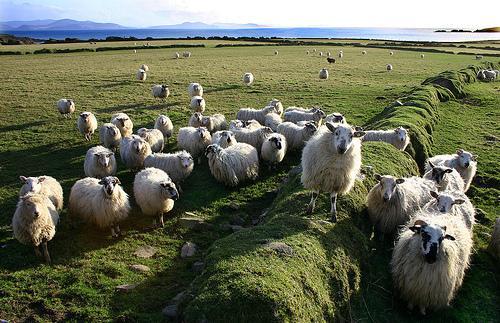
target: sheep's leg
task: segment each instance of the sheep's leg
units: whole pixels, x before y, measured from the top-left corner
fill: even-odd
[[[314,210],[316,201],[319,195],[319,191],[312,191],[312,194],[310,202],[307,208],[307,214],[312,214]]]
[[[163,213],[160,213],[159,218],[159,225],[160,227],[164,227],[164,224]]]
[[[45,260],[47,264],[51,264],[51,260],[47,246],[47,241],[43,241],[42,244],[43,252],[45,259]]]
[[[336,205],[337,197],[337,193],[331,193],[330,199],[331,201],[331,222],[335,223],[336,221],[337,223],[337,210]]]
[[[40,251],[39,246],[34,246],[34,250],[37,257],[42,257],[42,255]]]
[[[181,185],[180,184],[180,183],[177,183],[175,184],[178,190],[179,195],[184,193],[183,192]]]

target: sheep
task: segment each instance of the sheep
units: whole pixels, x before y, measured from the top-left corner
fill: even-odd
[[[494,81],[496,79],[497,75],[495,71],[488,70],[484,70],[483,72],[484,78],[486,81]]]
[[[272,130],[276,132],[278,127],[283,121],[279,115],[275,113],[270,113],[266,115],[264,125],[271,128]]]
[[[276,113],[280,116],[282,116],[283,112],[283,106],[280,100],[276,99],[272,99],[267,105],[267,106],[271,106],[275,107]]]
[[[314,48],[313,51],[314,52],[318,51]]]
[[[179,59],[180,58],[180,54],[177,52],[175,52],[174,55],[174,59]]]
[[[399,150],[404,151],[410,142],[410,138],[408,134],[408,130],[402,127],[398,127],[392,130],[371,130],[365,131],[365,135],[362,140],[365,141],[376,141],[389,143]]]
[[[428,159],[427,164],[430,166],[429,171],[425,172],[423,178],[431,180],[435,182],[438,189],[438,191],[450,190],[451,191],[459,191],[464,192],[465,184],[461,176],[455,169],[451,168],[441,165],[435,165],[430,161]]]
[[[341,60],[343,57],[343,52],[341,52],[343,51],[339,52],[338,56]]]
[[[422,54],[419,56],[423,59],[426,57],[424,56],[426,55]]]
[[[183,52],[183,57],[186,58],[190,58],[192,54],[192,53],[188,51],[184,51],[186,52]]]
[[[488,248],[488,250],[493,256],[497,258],[497,260],[500,260],[500,218],[499,216],[496,220],[494,228]]]
[[[140,67],[140,69],[145,70],[143,71],[148,72],[149,70],[149,69],[148,65],[144,64],[143,63]]]
[[[362,55],[366,55],[367,53],[366,49],[365,51],[364,49],[362,52]]]
[[[162,152],[164,148],[164,138],[163,134],[160,130],[156,129],[153,129],[141,128],[137,130],[137,135],[138,135],[146,141],[149,145],[152,153]]]
[[[122,235],[118,224],[129,216],[131,208],[128,194],[124,191],[118,178],[113,176],[107,176],[100,179],[88,177],[78,180],[71,189],[69,200],[69,213],[73,216],[77,216],[101,229],[110,229],[112,238]]]
[[[35,194],[39,194],[44,195],[49,198],[55,207],[57,211],[61,211],[63,208],[63,190],[61,184],[54,178],[50,176],[44,175],[43,176],[33,177],[19,176],[19,178],[23,184],[20,190],[19,195],[21,197],[29,193]]]
[[[251,73],[245,73],[243,76],[243,83],[247,86],[251,86],[254,81],[254,75]]]
[[[169,91],[168,85],[162,84],[160,85],[153,85],[152,90],[152,94],[154,98],[158,98],[163,99],[167,98],[170,94],[170,89]]]
[[[391,64],[387,64],[386,68],[387,70],[388,71],[392,71],[393,70],[393,66]]]
[[[259,162],[257,150],[253,147],[245,143],[237,143],[224,149],[218,145],[209,145],[206,150],[206,157],[207,155],[210,170],[215,179],[227,186],[234,187],[246,180],[254,180],[258,177],[259,167]]]
[[[188,91],[189,97],[199,96],[202,97],[203,95],[203,87],[198,83],[190,83],[188,87]]]
[[[391,50],[389,53],[390,56],[393,56],[394,54],[393,50],[392,52]]]
[[[393,252],[391,262],[391,268],[394,284],[399,291],[401,297],[407,302],[410,310],[416,305],[424,316],[427,309],[437,309],[447,307],[462,284],[465,271],[468,267],[472,244],[471,234],[461,220],[449,215],[439,216],[433,216],[424,212],[414,217],[401,232]]]
[[[323,56],[323,52],[320,51],[319,54],[320,58],[321,57]]]
[[[110,123],[114,124],[120,131],[122,137],[126,137],[132,135],[133,131],[133,124],[131,120],[127,114],[123,113],[117,113],[111,116]]]
[[[329,57],[331,57],[331,52],[327,52],[326,56],[327,55]]]
[[[81,113],[77,121],[77,127],[81,134],[83,134],[86,141],[91,141],[91,138],[93,134],[97,128],[97,120],[94,114],[86,111]]]
[[[476,60],[480,60],[483,59],[483,55],[476,55],[475,58]]]
[[[327,61],[330,65],[331,64],[336,62],[336,59],[331,57],[327,57]],[[321,79],[321,74],[320,77]],[[326,78],[328,78],[327,76]]]
[[[145,70],[141,69],[140,69],[136,72],[136,76],[137,80],[141,81],[145,81],[147,77],[147,74]]]
[[[237,113],[236,117],[237,119],[245,121],[254,119],[255,120],[259,122],[260,124],[264,124],[266,115],[270,113],[276,113],[277,109],[273,106],[267,106],[262,109],[256,110],[258,109],[244,108],[240,109]]]
[[[252,130],[264,127],[264,126],[260,124],[257,120],[253,119],[249,120],[244,121],[244,128]]]
[[[203,116],[201,112],[194,112],[191,116],[188,122],[188,126],[197,128],[201,126],[201,124]]]
[[[306,52],[306,55],[309,55],[310,53],[310,51],[308,49]]]
[[[150,145],[142,138],[137,135],[130,135],[132,136],[122,138],[120,145],[120,154],[122,162],[126,165],[127,168],[134,170],[142,168],[145,158],[152,153]]]
[[[211,142],[211,136],[209,132],[206,128],[202,127],[197,128],[191,127],[184,127],[179,129],[177,140],[179,148],[188,151],[194,158],[198,158],[198,164],[202,163],[201,162],[201,156],[204,152],[206,148]]]
[[[360,170],[361,164],[361,141],[358,139],[363,136],[365,132],[359,131],[355,131],[349,124],[338,124],[326,123],[326,127],[321,127],[319,131],[307,142],[303,150],[301,163],[303,171],[301,177],[301,181],[305,189],[312,190],[312,197],[307,209],[307,213],[311,215],[314,210],[316,200],[319,195],[320,191],[325,191],[330,193],[331,206],[331,221],[336,222],[337,209],[336,206],[337,194],[347,194],[354,185],[355,179]]]
[[[475,223],[475,209],[467,196],[463,192],[457,191],[451,191],[437,192],[433,190],[426,194],[433,197],[423,208],[426,212],[437,214],[450,214],[463,220],[467,228],[472,231],[472,228]]]
[[[12,226],[14,237],[21,243],[27,245],[33,245],[36,256],[41,256],[40,245],[47,265],[51,263],[51,259],[47,247],[47,242],[52,240],[56,232],[56,227],[59,221],[59,215],[55,207],[46,195],[30,193],[20,197],[12,221]]]
[[[224,115],[220,114],[215,114],[211,116],[202,116],[201,121],[201,126],[207,128],[207,130],[211,133],[222,130],[226,130],[227,128],[227,123]]]
[[[69,99],[59,99],[57,103],[57,108],[60,114],[64,116],[66,118],[71,116],[75,111],[75,104],[73,100]]]
[[[168,116],[164,115],[159,115],[155,122],[154,129],[157,129],[161,131],[164,137],[164,140],[168,141],[171,136],[172,136],[174,127],[173,126],[172,122]]]
[[[212,137],[212,144],[216,144],[222,147],[222,148],[226,148],[237,143],[236,139],[233,132],[232,131],[222,130],[223,131],[218,131],[213,134]]]
[[[429,193],[430,190],[435,189],[435,184],[428,180],[418,177],[398,178],[388,175],[382,176],[377,174],[373,175],[378,182],[369,192],[366,197],[366,202],[368,214],[371,222],[377,231],[383,234],[392,234],[396,232],[398,227],[406,223],[414,213],[431,200]]]
[[[304,125],[300,126],[295,124],[291,122],[283,122],[277,127],[277,132],[283,135],[286,139],[288,150],[290,151],[302,149],[307,141],[317,132],[317,128],[313,122],[309,122]]]
[[[322,68],[319,72],[319,78],[322,79],[328,79],[329,75],[329,73],[327,69],[326,68]]]
[[[305,108],[292,106],[285,109],[285,112],[294,111],[308,112],[312,112],[316,111],[317,108],[314,107],[310,108]]]
[[[439,155],[429,158],[428,161],[435,165],[443,165],[447,167],[453,168],[458,171],[465,183],[464,192],[468,190],[477,170],[477,156],[469,152],[462,149],[457,149],[456,154],[452,155]],[[426,172],[430,170],[430,164],[426,162],[425,168]]]
[[[287,147],[286,139],[282,134],[274,133],[267,137],[265,141],[263,142],[261,150],[261,156],[264,161],[266,161],[272,165],[275,165],[283,161],[286,153]]]
[[[484,73],[485,70],[479,70],[476,76],[477,79],[480,80],[485,80],[486,77]]]
[[[110,123],[105,123],[100,127],[99,132],[99,136],[101,144],[105,147],[112,150],[116,151],[122,138],[120,130],[114,124]]]
[[[345,116],[340,113],[336,112],[326,115],[325,122],[338,123],[347,123]]]
[[[84,171],[86,176],[90,177],[101,178],[112,175],[115,175],[117,170],[117,165],[114,153],[110,150],[102,146],[97,146],[91,148],[87,151],[84,163]]]
[[[164,227],[164,214],[172,210],[174,206],[174,201],[179,198],[179,194],[175,185],[167,174],[163,170],[152,167],[149,167],[136,174],[133,185],[134,195],[137,203],[145,215],[150,216],[155,216],[153,223],[156,227],[156,222],[158,219],[160,227]]]
[[[206,104],[204,98],[200,96],[193,96],[190,102],[190,105],[194,112],[199,112],[203,113],[205,110]]]
[[[137,52],[136,48],[135,50],[134,48],[133,53],[136,54]]]
[[[274,55],[278,56],[276,55],[278,55],[278,51],[276,50],[275,49]]]
[[[150,167],[154,167],[162,170],[167,173],[175,184],[179,191],[181,191],[180,183],[188,177],[192,173],[194,166],[193,158],[187,151],[183,150],[173,153],[157,153],[150,155],[145,159],[144,164],[146,168]]]
[[[262,127],[257,129],[244,129],[246,128],[235,130],[234,133],[235,137],[238,143],[246,143],[256,148],[259,154],[263,143],[268,136],[273,133],[272,129],[268,127]]]
[[[231,120],[229,124],[229,130],[233,130],[238,129],[245,127],[245,122],[240,120]]]
[[[312,112],[304,112],[296,110],[294,111],[288,111],[284,113],[284,121],[287,122],[292,122],[296,123],[300,121],[314,121],[318,126],[321,125],[322,120],[326,118],[326,114],[320,109],[319,108],[315,108]]]

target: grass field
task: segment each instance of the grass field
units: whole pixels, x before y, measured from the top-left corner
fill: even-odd
[[[191,59],[170,59],[177,49],[140,50],[137,54],[126,51],[48,55],[5,56],[0,59],[0,68],[8,72],[0,86],[0,184],[0,318],[12,321],[55,321],[70,320],[93,321],[156,321],[164,319],[161,311],[171,298],[188,287],[197,274],[190,269],[194,262],[202,259],[214,241],[232,234],[225,224],[233,223],[236,215],[244,220],[246,227],[273,202],[276,189],[291,167],[299,162],[298,155],[290,155],[276,171],[263,170],[259,180],[236,189],[227,189],[212,179],[205,161],[183,185],[184,193],[169,216],[165,229],[144,230],[152,220],[143,216],[135,205],[132,213],[122,226],[125,236],[113,241],[107,232],[101,232],[70,217],[64,209],[56,237],[49,245],[53,266],[43,265],[30,248],[13,240],[10,224],[21,184],[17,176],[51,175],[60,180],[64,189],[66,202],[72,184],[83,175],[83,162],[86,150],[99,142],[97,136],[88,144],[76,129],[76,118],[67,120],[59,116],[54,104],[62,97],[75,99],[77,111],[93,111],[100,123],[107,122],[114,112],[126,112],[133,120],[135,129],[152,126],[158,114],[167,113],[177,129],[186,125],[189,117],[187,86],[192,81],[204,85],[207,114],[224,113],[231,120],[240,107],[262,108],[271,98],[279,98],[285,106],[323,106],[326,112],[341,111],[353,125],[363,125],[401,95],[431,76],[448,69],[459,69],[476,62],[469,56],[427,53],[423,60],[418,52],[398,51],[391,57],[386,49],[369,49],[368,55],[361,55],[361,48],[316,46],[318,51],[337,53],[342,48],[345,57],[338,63],[328,66],[325,59],[305,55],[306,47],[280,47],[278,56],[274,56],[274,46],[232,48],[191,48]],[[434,153],[450,153],[460,146],[479,155],[479,179],[471,190],[472,201],[486,213],[475,231],[475,254],[472,268],[456,301],[457,309],[431,315],[431,320],[494,321],[499,317],[498,270],[484,250],[493,219],[499,214],[499,186],[498,159],[500,83],[471,84],[471,96],[463,101],[452,101],[442,105],[441,120],[435,131]],[[374,268],[365,273],[362,282],[368,304],[353,305],[354,317],[360,320],[391,321],[411,318],[401,304],[392,304],[394,298],[381,295],[368,285],[380,276],[384,290],[392,290],[387,271],[389,252],[385,245],[381,258],[369,256]],[[176,219],[190,211],[216,225],[210,230],[185,229]],[[151,84],[169,83],[171,95],[164,103],[154,100],[151,95]],[[132,193],[133,174],[120,163],[118,175],[126,191]],[[180,249],[185,241],[194,241],[199,247],[196,257],[180,259]],[[132,253],[143,244],[153,246],[158,251],[152,259],[139,259]],[[137,69],[144,62],[151,68],[146,83],[137,82],[134,77]],[[241,77],[248,70],[257,77],[253,87],[242,86]],[[125,294],[115,292],[115,287],[122,284],[139,284],[135,290]],[[149,266],[151,271],[145,274],[132,271],[128,266],[139,263]],[[330,78],[324,82],[317,79],[321,67],[329,67]],[[171,141],[166,150],[175,150],[175,141]],[[385,65],[391,63],[395,70],[386,72]],[[468,123],[473,123],[473,131],[463,129]]]

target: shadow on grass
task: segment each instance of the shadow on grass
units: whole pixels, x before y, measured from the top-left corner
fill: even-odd
[[[203,92],[207,93],[211,93],[220,92],[228,90],[232,90],[239,89],[243,88],[243,85],[235,84],[230,84],[226,85],[214,88],[207,89]]]
[[[47,121],[35,121],[26,123],[22,124],[19,124],[7,126],[0,127],[0,133],[9,132],[11,131],[26,130],[27,128],[39,126],[47,123]]]
[[[113,81],[108,80],[109,83],[106,83],[98,85],[94,85],[95,88],[100,89],[111,88],[123,86],[131,85],[137,82],[131,80]]]

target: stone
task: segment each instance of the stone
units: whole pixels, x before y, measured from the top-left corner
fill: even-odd
[[[205,266],[204,262],[200,261],[196,261],[198,262],[193,263],[192,267],[192,271],[196,273],[198,273],[202,272]]]
[[[200,218],[194,217],[183,217],[179,219],[179,224],[185,228],[192,229],[199,225],[199,224],[204,222],[204,220]]]
[[[293,248],[286,244],[282,242],[271,242],[266,245],[266,247],[274,251],[281,255],[289,256],[293,256],[294,252],[293,253]]]
[[[156,253],[156,249],[155,248],[148,245],[146,245],[138,248],[134,253],[134,255],[140,258],[150,258]]]
[[[181,256],[182,258],[191,257],[196,253],[197,245],[191,242],[187,242],[182,246],[181,251]]]
[[[137,285],[138,284],[124,284],[122,285],[116,286],[116,291],[121,292],[129,292],[129,291],[134,289]]]
[[[147,266],[140,264],[132,264],[134,265],[130,265],[129,268],[137,272],[149,272],[150,270],[151,269]]]

